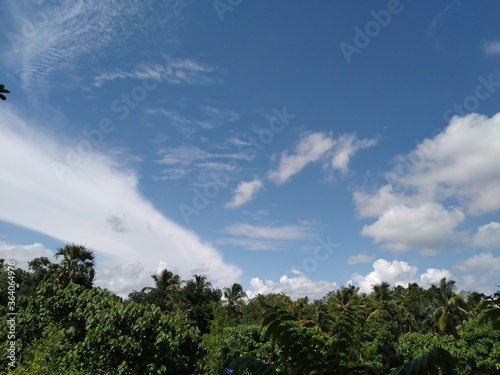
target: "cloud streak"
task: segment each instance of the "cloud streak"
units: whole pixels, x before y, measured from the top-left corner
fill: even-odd
[[[2,192],[0,219],[40,232],[62,241],[81,243],[112,259],[113,265],[139,263],[148,270],[156,271],[160,262],[172,267],[177,266],[182,277],[190,277],[192,269],[207,268],[206,275],[217,285],[226,285],[235,281],[242,273],[238,267],[225,263],[217,249],[201,240],[197,235],[165,217],[158,211],[139,193],[137,176],[107,155],[95,153],[86,158],[78,168],[67,174],[61,184],[50,164],[55,160],[65,160],[65,148],[54,138],[40,132],[35,124],[29,125],[8,107],[4,107],[0,125],[0,165],[3,172],[0,176],[0,188]]]

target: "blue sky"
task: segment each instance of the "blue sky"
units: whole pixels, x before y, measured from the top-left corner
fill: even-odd
[[[97,252],[97,284],[122,295],[151,284],[150,275],[166,267],[189,279],[194,273],[207,275],[214,285],[227,286],[239,281],[250,294],[273,292],[317,298],[340,285],[352,283],[367,291],[381,280],[400,285],[416,281],[426,288],[443,277],[456,279],[460,289],[492,292],[500,282],[500,113],[500,52],[499,5],[494,1],[413,2],[409,1],[243,1],[61,1],[2,1],[1,6],[1,81],[12,92],[0,106],[0,255],[17,260],[20,266],[36,256],[48,255],[69,241],[83,244]]]

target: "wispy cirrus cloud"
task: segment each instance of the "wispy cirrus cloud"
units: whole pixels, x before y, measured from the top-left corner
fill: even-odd
[[[274,225],[255,225],[244,223],[233,224],[225,227],[223,232],[231,237],[218,238],[217,243],[243,247],[252,250],[284,250],[292,242],[297,242],[311,240],[316,236],[315,231],[310,222],[304,222],[296,225],[272,226]]]
[[[221,80],[212,76],[217,69],[216,67],[201,63],[192,59],[175,59],[167,57],[164,64],[143,64],[139,67],[131,71],[116,70],[108,72],[101,73],[94,78],[94,85],[98,87],[107,81],[126,78],[139,80],[150,79],[159,82],[165,82],[172,85],[189,85],[198,86],[215,84]]]
[[[248,160],[248,159],[244,154],[238,153],[216,153],[203,150],[201,148],[194,146],[181,146],[173,148],[163,148],[159,150],[160,158],[156,162],[167,165],[177,165],[188,166],[192,164],[196,161],[216,159]]]
[[[174,126],[176,130],[187,138],[191,137],[191,135],[200,130],[214,129],[224,125],[224,124],[237,121],[240,117],[239,113],[231,110],[204,105],[198,108],[200,113],[197,118],[193,118],[191,113],[189,118],[176,110],[161,108],[148,108],[143,111],[148,115],[165,118],[168,124]]]
[[[98,2],[87,0],[65,0],[57,2],[44,1],[33,4],[20,1],[14,1],[3,4],[2,25],[8,25],[9,32],[4,35],[3,58],[6,64],[19,74],[23,88],[27,91],[36,93],[36,96],[45,95],[54,84],[66,85],[73,79],[75,83],[79,82],[79,69],[92,63],[104,54],[119,54],[123,46],[129,48],[139,48],[139,43],[144,43],[144,36],[156,29],[161,28],[164,32],[178,25],[179,14],[187,3],[181,4],[176,0],[169,0],[159,3],[148,1],[126,0],[118,2]],[[173,68],[184,64],[174,61]]]

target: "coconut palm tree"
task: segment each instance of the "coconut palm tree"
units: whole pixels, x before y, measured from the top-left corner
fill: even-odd
[[[226,307],[227,305],[228,312],[234,316],[239,323],[241,319],[241,313],[240,309],[244,302],[243,298],[247,297],[246,293],[244,293],[241,285],[237,283],[234,283],[231,288],[227,287],[224,288],[223,293],[224,298],[223,303]]]
[[[359,293],[359,287],[354,287],[352,284],[347,286],[342,286],[334,292],[329,292],[327,296],[327,303],[330,309],[336,312],[340,312],[346,310],[354,310],[361,306],[362,304],[359,298],[358,291]]]
[[[164,310],[172,310],[180,307],[182,301],[178,298],[180,294],[181,286],[184,281],[177,275],[167,269],[163,269],[159,274],[155,274],[151,276],[154,281],[155,285],[154,287],[145,289],[143,291],[148,293],[148,298],[150,302],[155,304]]]
[[[89,250],[84,245],[69,244],[61,248],[59,248],[55,255],[56,258],[62,258],[61,261],[56,268],[53,274],[54,279],[67,285],[71,282],[82,285],[88,288],[92,288],[93,281],[95,276],[94,261],[95,257],[93,251]]]
[[[222,294],[219,289],[213,289],[210,283],[205,276],[198,275],[194,275],[193,279],[187,281],[181,293],[182,295],[182,300],[186,302],[187,313],[189,317],[198,327],[202,334],[210,332],[209,331],[210,322],[214,319],[214,304],[220,302]]]
[[[379,284],[372,285],[373,291],[369,296],[367,300],[366,306],[369,312],[367,320],[370,320],[385,316],[387,314],[389,302],[391,299],[391,289],[390,285],[386,282],[382,282]]]
[[[458,335],[457,328],[469,315],[469,307],[464,299],[462,295],[454,293],[455,287],[455,281],[453,280],[448,281],[444,278],[440,280],[440,284],[431,286],[435,293],[435,300],[437,307],[434,312],[434,320],[437,327],[440,332],[443,332],[448,329],[452,334],[456,336]]]

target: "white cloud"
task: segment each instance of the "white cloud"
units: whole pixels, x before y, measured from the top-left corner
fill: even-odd
[[[210,116],[211,117],[215,120],[219,122],[226,122],[224,121],[232,122],[236,121],[240,119],[240,114],[237,112],[232,110],[217,108],[212,106],[206,105],[202,107],[203,112]]]
[[[206,151],[194,146],[182,146],[175,148],[162,148],[159,152],[161,159],[157,160],[158,163],[169,165],[179,165],[188,166],[197,161],[205,161],[211,159],[222,159],[245,160],[248,158],[244,155],[239,153],[214,153]]]
[[[440,246],[451,240],[454,235],[454,229],[460,222],[464,220],[464,215],[460,210],[456,209],[449,211],[439,204],[431,203],[427,203],[416,207],[403,206],[396,206],[385,211],[378,219],[375,223],[363,227],[361,234],[367,236],[372,237],[376,243],[382,243],[384,247],[397,251],[404,251],[412,248],[425,247],[423,248]]]
[[[112,291],[123,298],[126,298],[131,291],[135,290],[139,291],[143,288],[153,286],[152,277],[151,277],[155,272],[147,269],[139,263],[125,265],[121,264],[113,267],[97,267],[96,276],[94,285],[102,287]]]
[[[426,139],[406,155],[396,157],[395,166],[386,176],[388,183],[378,189],[374,195],[360,191],[354,192],[353,197],[358,215],[362,217],[377,217],[377,222],[363,227],[362,234],[372,237],[376,243],[383,243],[385,247],[395,250],[405,250],[413,247],[430,248],[434,249],[441,245],[464,239],[464,235],[456,232],[457,225],[466,221],[466,214],[477,215],[497,212],[500,208],[500,146],[500,113],[490,118],[476,114],[461,117],[455,116],[447,127],[432,138]],[[482,241],[479,232],[474,242]]]
[[[176,180],[184,177],[188,174],[188,170],[181,168],[168,168],[161,171],[161,175],[152,177],[155,181]]]
[[[65,163],[68,148],[49,136],[42,134],[38,125],[28,126],[25,121],[11,111],[9,106],[3,106],[0,121],[0,170],[0,189],[2,193],[2,209],[0,213],[0,220],[26,227],[65,242],[81,243],[103,255],[114,264],[141,263],[147,270],[155,270],[161,261],[178,266],[183,277],[190,277],[189,272],[203,264],[208,266],[207,277],[216,285],[227,285],[236,281],[241,274],[241,270],[233,265],[225,263],[217,249],[204,242],[195,234],[165,217],[157,210],[139,193],[137,176],[110,157],[95,150],[92,154],[81,158],[79,165],[74,165],[60,182],[53,169],[53,162]]]
[[[493,293],[498,282],[498,275],[500,271],[500,257],[494,257],[490,252],[473,256],[457,263],[453,268],[456,273],[452,273],[446,269],[429,268],[423,273],[419,274],[417,266],[412,266],[407,262],[395,260],[391,261],[380,259],[373,263],[373,271],[364,276],[356,273],[352,277],[355,284],[360,287],[361,292],[369,293],[373,291],[373,286],[382,282],[387,282],[393,287],[399,285],[405,287],[410,283],[416,283],[425,289],[429,288],[433,284],[437,285],[442,278],[456,281],[457,290],[476,291],[488,294]]]
[[[119,79],[125,79],[125,78],[142,80],[149,79],[159,82],[165,82],[172,85],[192,85],[196,86],[216,84],[219,80],[211,76],[216,70],[216,67],[211,66],[196,61],[192,59],[177,59],[167,58],[164,64],[144,64],[140,67],[129,72],[118,70],[110,72],[103,72],[94,78],[94,85],[100,87],[104,82]]]
[[[223,232],[233,237],[221,238],[217,240],[217,244],[226,244],[238,246],[253,250],[282,250],[288,247],[290,241],[300,241],[309,240],[315,237],[315,234],[310,223],[304,223],[297,225],[273,226],[260,226],[249,224],[240,223],[227,226]]]
[[[431,248],[424,248],[419,251],[419,252],[422,256],[426,257],[433,256],[439,253],[439,251],[435,249]]]
[[[333,156],[331,162],[332,168],[337,169],[345,173],[348,169],[348,165],[350,160],[359,150],[370,147],[376,145],[377,141],[374,139],[365,139],[361,140],[357,138],[354,134],[346,134],[340,136],[337,141],[333,149]]]
[[[429,288],[433,284],[439,284],[440,280],[444,278],[448,280],[455,279],[451,272],[445,269],[441,269],[429,268],[426,272],[420,275],[417,282],[421,287],[425,288]]]
[[[257,178],[253,180],[248,182],[241,181],[238,185],[234,192],[234,197],[224,206],[227,208],[235,208],[239,207],[248,202],[254,199],[256,194],[264,187],[264,184]]]
[[[448,127],[432,139],[427,139],[418,145],[415,150],[404,157],[399,158],[398,163],[390,175],[393,182],[409,189],[415,189],[420,194],[424,194],[437,200],[442,200],[452,197],[460,200],[469,213],[476,214],[494,212],[500,209],[500,156],[500,113],[490,118],[475,113],[464,117],[455,116],[451,121]]]
[[[257,226],[249,224],[234,224],[226,227],[225,232],[232,235],[242,235],[255,238],[277,240],[294,240],[307,238],[311,238],[313,234],[310,227],[306,225],[297,225],[275,226]]]
[[[330,136],[319,132],[314,133],[307,133],[302,135],[292,155],[287,152],[282,152],[279,165],[277,170],[272,170],[268,172],[268,178],[278,184],[282,184],[289,180],[294,175],[298,173],[310,163],[321,159],[333,146],[336,142]]]
[[[359,191],[354,192],[353,197],[356,207],[357,214],[361,217],[365,218],[370,217],[376,217],[391,208],[397,207],[402,204],[411,204],[418,203],[411,197],[407,197],[401,194],[394,193],[392,185],[384,185],[378,189],[376,193],[372,195]]]
[[[44,247],[42,243],[35,243],[28,245],[13,245],[3,241],[0,241],[0,259],[4,259],[5,261],[14,260],[16,263],[16,268],[21,268],[28,271],[28,262],[38,257],[47,257],[50,261],[54,262],[55,260],[53,251]]]
[[[393,287],[399,285],[405,287],[410,283],[416,283],[425,288],[437,283],[444,277],[451,280],[453,276],[448,270],[429,269],[417,277],[418,267],[409,265],[407,262],[395,260],[390,262],[383,259],[379,259],[373,263],[373,271],[365,276],[358,274],[354,274],[352,278],[360,288],[360,292],[369,293],[373,292],[373,285],[379,284],[383,282],[387,282]]]
[[[354,255],[349,257],[347,263],[349,265],[363,263],[369,263],[373,261],[375,257],[374,255],[369,255],[362,253],[360,254]]]
[[[361,292],[369,293],[373,290],[372,286],[384,282],[386,282],[393,286],[398,285],[406,286],[410,282],[415,279],[418,268],[410,265],[407,262],[395,260],[391,262],[383,259],[378,259],[373,264],[374,271],[365,276],[356,273],[352,277],[359,287]]]
[[[477,246],[488,248],[500,248],[500,223],[492,221],[488,224],[482,226],[478,228],[477,232],[473,238],[473,244]]]
[[[177,26],[178,14],[182,7],[177,0],[171,0],[158,3],[125,0],[118,2],[98,2],[87,0],[75,1],[65,0],[57,2],[40,2],[29,5],[23,2],[10,2],[4,5],[2,21],[10,27],[8,36],[13,47],[4,53],[5,63],[20,75],[22,86],[29,92],[34,92],[38,96],[46,94],[58,76],[65,76],[64,84],[68,84],[67,78],[73,78],[78,66],[85,59],[93,64],[99,55],[107,53],[116,55],[122,52],[125,45],[129,48],[138,48],[139,43],[144,43],[145,35],[159,29],[167,32]]]
[[[457,263],[454,267],[457,271],[462,272],[466,272],[468,273],[481,271],[484,272],[490,272],[498,274],[500,273],[500,257],[495,257],[490,253],[482,253],[473,256]]]
[[[465,290],[482,292],[486,294],[492,294],[496,291],[499,284],[500,264],[500,256],[495,256],[491,253],[480,253],[458,262],[454,265],[454,270],[462,274],[457,283],[461,289]]]
[[[324,297],[329,292],[337,289],[337,284],[334,282],[320,281],[313,281],[297,270],[291,270],[292,276],[285,275],[281,276],[278,282],[270,280],[263,281],[258,278],[252,278],[250,284],[252,289],[246,292],[249,298],[253,298],[259,294],[280,293],[283,293],[291,297],[292,300],[307,296],[310,301]]]
[[[489,41],[484,43],[484,50],[487,55],[500,55],[500,41]]]

